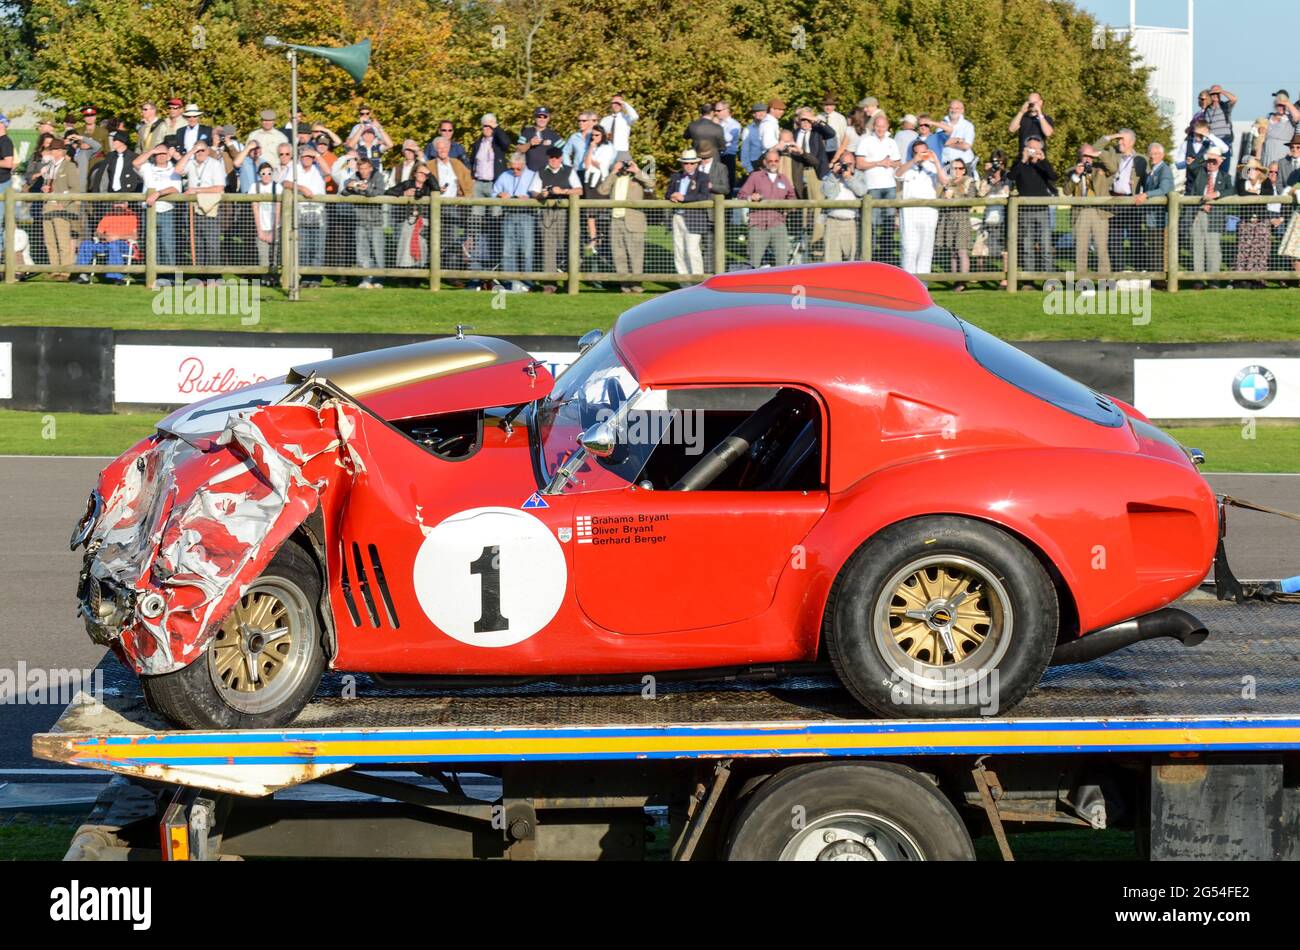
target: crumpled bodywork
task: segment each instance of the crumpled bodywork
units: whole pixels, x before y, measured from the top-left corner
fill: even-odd
[[[93,639],[114,645],[140,674],[157,675],[183,668],[201,655],[218,624],[287,538],[316,508],[333,472],[351,477],[361,460],[347,444],[359,408],[333,398],[317,408],[309,405],[275,405],[232,415],[217,437],[189,442],[161,433],[144,440],[103,471],[98,487],[104,503],[88,540],[81,590],[82,611]]]

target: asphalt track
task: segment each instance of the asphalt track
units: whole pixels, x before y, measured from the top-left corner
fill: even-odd
[[[98,458],[28,458],[0,457],[0,670],[17,670],[21,662],[29,669],[89,669],[96,665],[103,651],[90,642],[75,615],[74,590],[80,557],[68,550],[68,536],[97,473],[107,460]],[[1229,516],[1229,556],[1239,578],[1278,578],[1300,574],[1300,523],[1258,513],[1234,510]],[[4,770],[46,769],[52,766],[30,759],[30,735],[48,728],[62,711],[58,706],[0,705],[0,782],[30,780],[39,776],[15,774]],[[1271,475],[1209,474],[1209,481],[1219,491],[1289,511],[1300,511],[1300,475]]]

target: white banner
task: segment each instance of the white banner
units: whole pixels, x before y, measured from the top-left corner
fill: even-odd
[[[537,351],[529,354],[535,359],[543,363],[553,376],[558,376],[579,357],[577,351],[561,352],[547,352]]]
[[[331,359],[333,355],[331,348],[165,346],[159,345],[115,345],[115,401],[119,403],[140,403],[164,405],[186,404],[251,384],[282,377],[295,365]]]
[[[8,400],[12,398],[12,343],[4,340],[0,345],[0,399]]]
[[[1300,358],[1280,358],[1259,354],[1243,357],[1192,359],[1134,359],[1134,405],[1152,419],[1239,419],[1250,416],[1300,418]]]

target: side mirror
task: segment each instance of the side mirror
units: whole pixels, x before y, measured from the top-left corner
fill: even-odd
[[[590,455],[597,458],[606,458],[612,455],[616,447],[617,439],[615,429],[609,421],[594,424],[585,430],[581,435],[578,440],[583,449]]]
[[[604,335],[602,330],[594,329],[589,331],[580,338],[578,345],[578,350],[580,356],[602,339]]]

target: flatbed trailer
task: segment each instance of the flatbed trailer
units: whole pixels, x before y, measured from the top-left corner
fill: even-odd
[[[69,705],[51,732],[34,736],[34,754],[44,760],[116,773],[67,853],[77,859],[262,857],[645,858],[649,824],[657,819],[666,856],[673,858],[971,858],[973,838],[990,833],[1009,859],[1008,829],[1133,827],[1140,852],[1154,859],[1300,859],[1300,606],[1194,599],[1181,605],[1205,621],[1211,637],[1192,649],[1170,640],[1147,641],[1085,664],[1051,668],[1041,685],[1006,718],[871,720],[829,677],[816,675],[692,683],[660,678],[613,685],[395,689],[362,676],[328,675],[316,699],[290,728],[212,732],[172,732],[145,708],[135,678],[108,656],[103,703]]]

